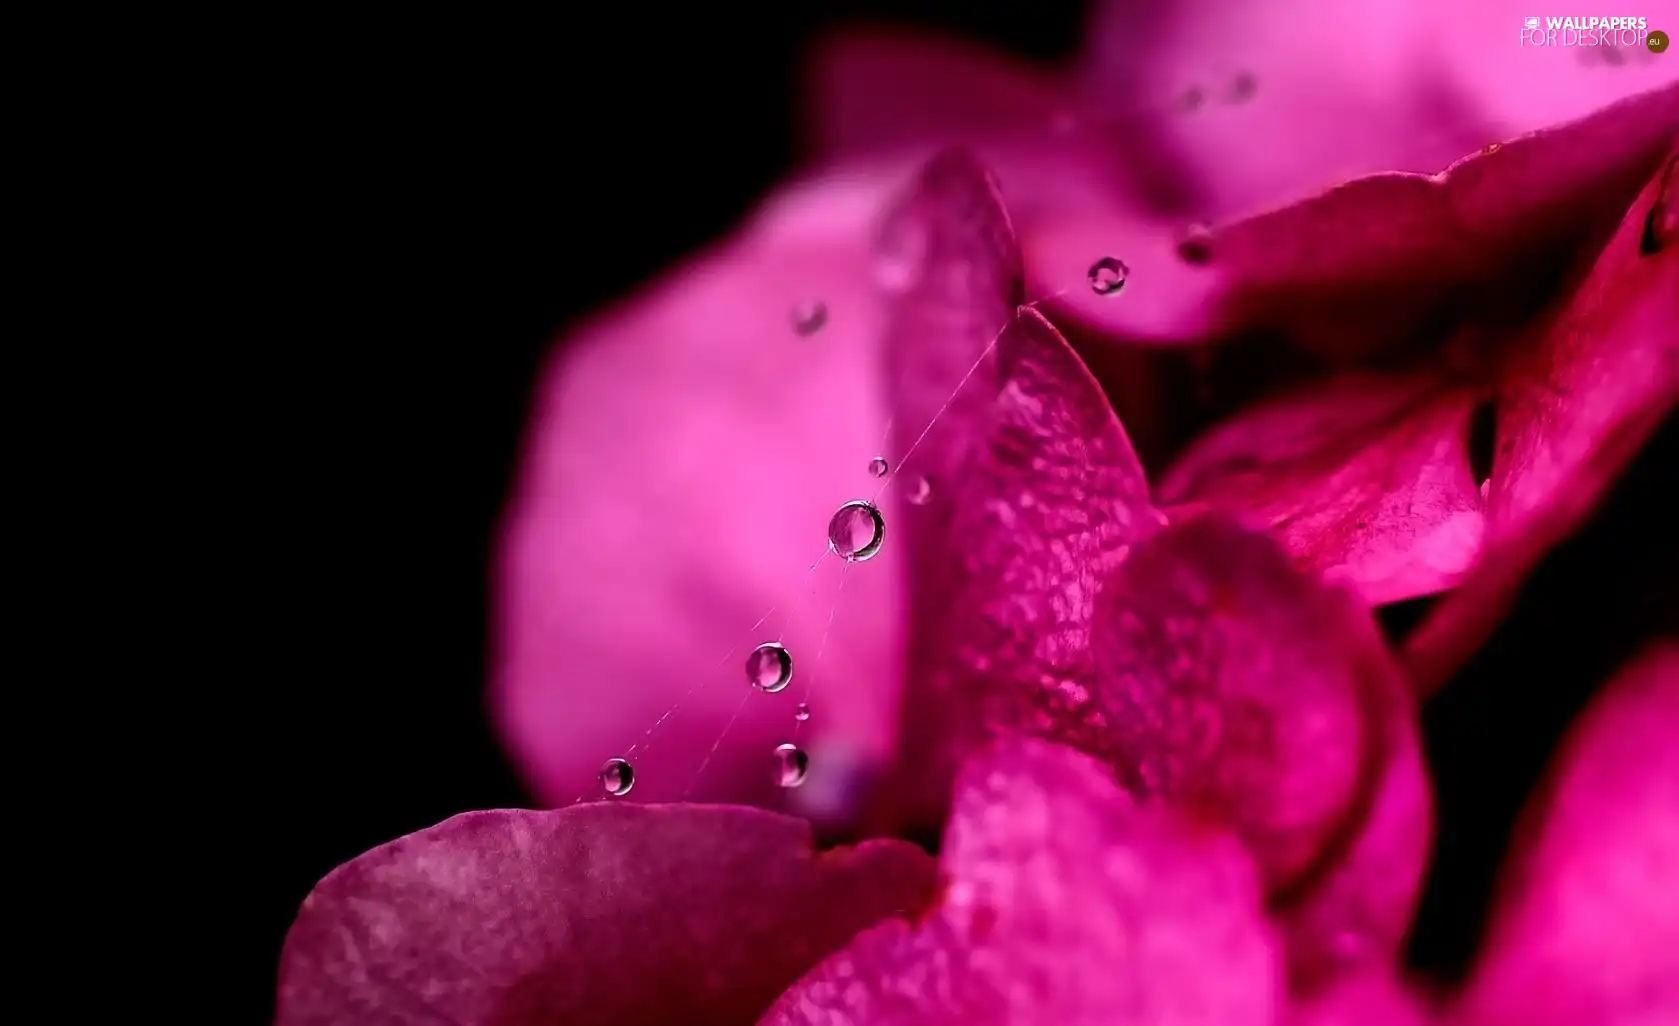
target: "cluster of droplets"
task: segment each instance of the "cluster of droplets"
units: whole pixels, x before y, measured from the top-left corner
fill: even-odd
[[[879,553],[884,543],[886,519],[874,502],[859,499],[844,503],[831,517],[827,526],[828,549],[848,563],[866,562]],[[793,654],[779,641],[759,644],[746,659],[745,669],[748,686],[768,694],[782,693],[792,682],[794,670]],[[1089,266],[1088,283],[1097,296],[1115,296],[1125,288],[1131,272],[1123,260],[1105,255]],[[808,754],[795,744],[785,743],[774,749],[773,778],[783,788],[796,788],[805,781],[809,765]],[[602,790],[611,798],[629,794],[635,782],[635,770],[627,759],[615,756],[604,764],[598,776]],[[811,299],[796,304],[791,311],[792,330],[801,337],[812,337],[826,325],[829,312],[823,300]],[[1185,234],[1178,246],[1180,257],[1195,264],[1209,259],[1210,230],[1204,225],[1193,225]],[[903,497],[911,505],[924,506],[932,497],[932,483],[919,474],[907,481]],[[875,479],[886,478],[894,469],[884,455],[870,458],[866,472]],[[887,252],[900,258],[886,261],[885,272],[897,272],[913,261],[906,247],[901,246]],[[1231,90],[1235,103],[1252,96],[1252,76],[1241,76]],[[890,291],[900,291],[909,285],[906,271],[892,274],[881,284]],[[803,723],[812,716],[809,702],[800,702],[793,713],[795,721]]]
[[[854,499],[838,508],[828,520],[828,549],[848,563],[864,563],[873,559],[887,540],[887,519],[869,499]],[[745,680],[753,689],[768,695],[783,693],[792,682],[792,653],[779,641],[764,641],[745,659]],[[798,788],[809,770],[809,755],[790,741],[774,751],[774,780],[782,788]],[[635,785],[635,769],[625,757],[614,757],[601,766],[598,783],[609,798],[623,798]],[[816,298],[791,307],[792,331],[807,339],[828,324],[828,305]],[[924,505],[933,489],[924,477],[917,477],[910,485],[906,499],[914,505]],[[869,476],[879,480],[893,471],[886,457],[873,457],[868,464]],[[810,702],[799,702],[791,717],[802,724],[811,718]]]

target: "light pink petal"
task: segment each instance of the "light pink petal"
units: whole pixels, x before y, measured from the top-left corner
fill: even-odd
[[[933,862],[920,849],[894,840],[818,854],[803,821],[746,808],[689,805],[654,807],[593,804],[546,812],[471,812],[380,847],[330,873],[306,899],[285,943],[280,972],[277,1026],[376,1026],[434,1022],[478,1026],[520,1026],[570,1022],[599,1026],[753,1022],[786,985],[872,923],[925,908],[934,884]]]
[[[1679,128],[1679,86],[1634,98],[1572,123],[1512,141],[1462,160],[1441,175],[1387,174],[1352,181],[1297,204],[1214,229],[1199,249],[1204,262],[1177,261],[1157,230],[1125,213],[1068,214],[1034,223],[1025,240],[1034,279],[1064,280],[1105,252],[1126,260],[1135,270],[1132,284],[1115,297],[1076,289],[1057,301],[1056,311],[1121,339],[1160,343],[1203,340],[1236,331],[1275,331],[1306,352],[1347,363],[1440,343],[1443,330],[1477,317],[1494,325],[1530,314],[1584,247],[1595,246],[1655,169]]]
[[[1158,524],[1140,464],[1100,388],[1054,328],[1031,308],[1019,309],[1019,258],[1006,214],[987,173],[967,156],[951,152],[930,164],[905,216],[926,249],[915,286],[900,301],[888,343],[888,373],[898,398],[894,432],[899,498],[906,482],[928,481],[927,502],[899,505],[911,557],[912,641],[906,678],[903,757],[915,763],[893,776],[916,781],[899,796],[920,803],[900,815],[921,822],[942,820],[946,787],[963,745],[999,727],[1050,736],[1089,750],[1095,742],[1088,716],[1088,632],[1095,584],[1132,541]]]
[[[1464,996],[1461,1021],[1482,1026],[1563,1026],[1656,1026],[1679,1021],[1679,883],[1673,872],[1679,864],[1679,647],[1668,640],[1628,665],[1590,707],[1559,752],[1548,788],[1518,829],[1517,850],[1495,907],[1484,956]]]
[[[1435,593],[1452,586],[1476,562],[1482,538],[1481,498],[1468,461],[1468,435],[1476,397],[1428,376],[1354,376],[1333,380],[1269,400],[1219,424],[1178,459],[1158,486],[1159,499],[1171,503],[1196,501],[1243,512],[1278,531],[1291,555],[1330,578],[1351,584],[1371,606]]]
[[[1632,204],[1619,228],[1565,308],[1544,329],[1536,348],[1508,372],[1500,397],[1497,446],[1488,498],[1488,550],[1478,569],[1406,644],[1414,675],[1424,690],[1437,686],[1485,638],[1514,597],[1521,582],[1547,551],[1586,519],[1679,399],[1679,233],[1672,227],[1677,203],[1673,155]]]
[[[1300,986],[1315,986],[1350,964],[1394,957],[1418,889],[1431,827],[1431,814],[1408,693],[1366,615],[1348,595],[1324,588],[1292,563],[1272,539],[1210,514],[1181,521],[1137,545],[1100,594],[1094,637],[1097,678],[1095,697],[1113,742],[1122,780],[1142,794],[1155,794],[1233,827],[1255,855],[1288,935],[1291,973]]]
[[[1115,788],[1107,768],[1065,748],[1020,740],[968,765],[961,777],[941,859],[943,898],[923,920],[887,923],[867,932],[800,981],[761,1021],[767,1026],[985,1026],[1011,1024],[1074,1026],[1246,1026],[1272,1023],[1278,996],[1277,969],[1248,860],[1224,836],[1191,826],[1159,809],[1137,806]]]
[[[1574,18],[1645,15],[1646,27],[1624,36],[1618,31],[1607,37],[1585,32],[1581,38],[1560,33],[1547,45],[1536,45],[1533,36],[1524,37],[1525,20],[1547,9],[1516,0],[1478,0],[1470,4],[1433,0],[1411,6],[1417,28],[1428,35],[1428,63],[1502,135],[1529,131],[1584,114],[1621,98],[1679,81],[1679,65],[1669,53],[1655,54],[1644,43],[1650,30],[1674,31],[1679,15],[1670,4],[1648,4],[1634,8],[1598,11],[1570,10]]]
[[[1349,178],[1381,171],[1433,171],[1456,156],[1497,137],[1441,85],[1422,57],[1430,44],[1410,1],[1375,0],[1349,5],[1296,0],[1180,0],[1152,5],[1113,0],[1096,6],[1082,66],[1087,102],[1115,121],[1150,173],[1142,188],[1170,200],[1183,217],[1220,220],[1297,199]]]
[[[817,158],[827,161],[969,141],[1018,130],[1048,130],[1065,107],[1058,75],[970,43],[902,30],[851,30],[826,39],[814,54],[809,72],[811,115],[807,120]]]
[[[690,795],[779,803],[784,793],[771,784],[770,751],[788,738],[794,707],[810,684],[820,713],[803,740],[834,735],[861,751],[890,749],[900,665],[894,632],[899,612],[890,544],[866,571],[849,574],[829,632],[841,572],[835,560],[808,571],[825,547],[825,524],[839,505],[876,489],[866,464],[880,449],[885,418],[875,372],[883,314],[870,274],[872,226],[891,184],[848,176],[810,181],[783,194],[732,240],[719,244],[635,298],[580,327],[538,385],[530,440],[504,525],[498,557],[494,705],[510,749],[543,799],[559,804],[593,791],[601,762],[634,747],[638,781],[630,800],[682,797],[736,710],[742,714]],[[751,645],[780,637],[795,654],[795,684],[779,695],[749,694],[743,664]],[[826,304],[826,324],[808,338],[793,330],[793,307],[813,299]]]

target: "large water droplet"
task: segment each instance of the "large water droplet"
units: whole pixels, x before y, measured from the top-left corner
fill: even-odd
[[[802,301],[793,308],[791,317],[794,330],[801,336],[808,337],[820,331],[827,321],[828,311],[825,303],[818,299]]]
[[[793,664],[790,652],[780,643],[768,642],[758,646],[746,660],[746,672],[748,681],[752,686],[769,693],[776,693],[785,689],[792,680]]]
[[[1092,264],[1088,272],[1088,278],[1092,289],[1097,295],[1109,296],[1119,293],[1125,286],[1130,272],[1126,264],[1114,257],[1103,257]]]
[[[805,780],[808,767],[808,758],[805,752],[791,743],[779,745],[775,750],[775,777],[777,785],[783,788],[792,788],[800,786]]]
[[[912,505],[920,506],[926,504],[931,496],[931,484],[925,476],[917,476],[910,484],[904,498]]]
[[[868,468],[870,475],[876,478],[881,478],[886,476],[890,468],[889,463],[885,457],[881,456],[876,456],[869,461]]]
[[[810,718],[811,712],[810,707],[808,703],[800,703],[795,710],[794,718],[801,722],[806,721]]]
[[[599,773],[599,779],[603,789],[608,796],[619,797],[629,794],[634,784],[635,776],[633,768],[627,760],[622,758],[611,758],[603,765]]]
[[[884,517],[876,506],[865,500],[854,500],[842,506],[830,519],[827,530],[830,547],[838,555],[850,562],[866,561],[878,553],[883,543],[885,524]]]

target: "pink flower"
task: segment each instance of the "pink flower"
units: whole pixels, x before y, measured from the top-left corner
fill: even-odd
[[[1137,24],[1106,11],[1086,65],[1065,81],[1025,79],[952,49],[843,45],[825,63],[824,151],[839,169],[793,190],[695,267],[591,327],[554,368],[504,550],[500,714],[513,748],[556,803],[581,795],[603,759],[683,703],[638,759],[635,797],[776,800],[762,765],[786,714],[737,717],[744,682],[708,683],[722,653],[803,575],[828,514],[857,493],[886,421],[894,482],[927,481],[925,502],[892,490],[883,555],[843,574],[845,590],[794,610],[782,635],[794,652],[821,652],[811,795],[830,752],[828,804],[806,808],[888,835],[943,829],[938,859],[895,839],[819,854],[800,820],[739,806],[589,804],[549,813],[472,813],[374,850],[324,879],[301,910],[281,963],[280,1022],[1092,1023],[1644,1022],[1679,1012],[1679,896],[1662,867],[1679,863],[1679,648],[1658,646],[1605,687],[1536,800],[1475,975],[1461,990],[1424,1000],[1396,972],[1431,845],[1431,805],[1415,704],[1473,651],[1538,557],[1581,522],[1679,397],[1678,86],[1470,156],[1441,175],[1383,174],[1320,191],[1352,174],[1437,168],[1493,126],[1518,132],[1575,111],[1516,96],[1532,62],[1494,77],[1459,57],[1447,25],[1392,4],[1341,14],[1300,5],[1181,3]],[[1373,629],[1370,607],[1450,590],[1401,654]],[[1472,414],[1495,409],[1497,447],[1485,488],[1468,450]],[[1110,253],[1127,265],[1121,296],[1097,296],[1083,282],[1093,259]],[[799,340],[787,311],[818,298],[827,324]],[[1325,47],[1385,21],[1392,47]],[[1186,246],[1185,223],[1220,222]],[[1603,71],[1553,63],[1540,77]],[[1641,63],[1613,86],[1662,74]]]

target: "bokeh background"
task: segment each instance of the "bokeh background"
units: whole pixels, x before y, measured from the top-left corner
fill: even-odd
[[[258,1022],[271,1016],[273,969],[285,929],[311,885],[336,865],[377,844],[469,809],[531,804],[488,728],[483,700],[487,614],[486,566],[541,361],[572,320],[631,289],[737,222],[765,189],[798,168],[797,116],[803,55],[826,30],[865,23],[931,28],[1049,61],[1072,53],[1085,5],[1066,1],[986,6],[947,0],[826,0],[781,6],[694,9],[601,5],[540,25],[404,19],[329,44],[330,70],[302,57],[273,92],[282,113],[294,79],[311,89],[319,123],[292,125],[269,157],[296,189],[314,239],[276,318],[289,338],[264,358],[304,384],[280,429],[295,433],[283,479],[302,483],[280,546],[302,597],[262,630],[273,650],[257,658],[277,680],[254,725],[274,746],[257,878],[244,881],[258,940],[245,978]],[[1672,519],[1658,467],[1678,465],[1671,424],[1591,528],[1547,561],[1512,619],[1462,680],[1426,711],[1446,843],[1426,900],[1415,953],[1418,966],[1449,975],[1473,946],[1482,895],[1515,812],[1561,728],[1607,671],[1672,610],[1671,553],[1649,547]],[[1413,605],[1388,616],[1396,634],[1420,611]]]

